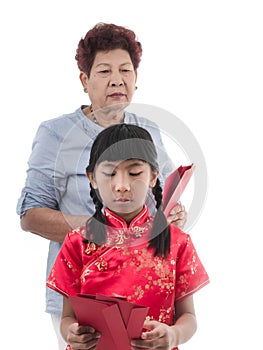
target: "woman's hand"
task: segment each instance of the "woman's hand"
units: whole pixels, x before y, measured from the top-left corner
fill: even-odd
[[[145,349],[166,350],[171,350],[177,343],[176,334],[172,328],[166,324],[155,321],[144,321],[144,328],[148,330],[142,333],[141,339],[132,339],[131,345],[133,350]]]
[[[96,330],[91,327],[87,326],[79,326],[78,323],[73,323],[69,326],[68,331],[67,338],[66,342],[70,345],[72,350],[95,350],[96,348],[97,343],[100,336],[98,332],[94,331]]]
[[[171,211],[169,217],[167,218],[168,222],[180,228],[182,230],[187,220],[187,213],[184,206],[182,204],[178,203]]]

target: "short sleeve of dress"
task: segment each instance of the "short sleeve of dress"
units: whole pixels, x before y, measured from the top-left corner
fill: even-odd
[[[71,295],[75,295],[80,292],[81,285],[80,280],[81,273],[83,266],[81,259],[83,246],[83,237],[80,233],[80,229],[76,229],[69,232],[65,238],[64,242],[54,264],[52,268],[46,284],[49,288],[53,289],[61,294],[65,296]]]
[[[180,301],[196,292],[204,286],[209,283],[209,278],[207,273],[197,254],[196,250],[189,235],[184,234],[183,239],[181,240],[178,252],[176,268],[176,287],[175,300]]]

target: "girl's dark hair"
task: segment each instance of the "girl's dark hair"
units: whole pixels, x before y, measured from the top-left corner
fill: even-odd
[[[96,53],[99,51],[107,51],[115,49],[122,49],[128,51],[135,70],[138,68],[141,59],[142,51],[141,43],[138,41],[136,39],[135,33],[131,30],[127,28],[113,24],[99,23],[86,33],[85,37],[80,40],[77,48],[76,53],[75,59],[77,60],[78,68],[89,76],[95,57]]]
[[[127,124],[118,124],[107,128],[100,132],[96,138],[91,149],[89,164],[86,169],[86,173],[93,173],[97,165],[105,160],[110,161],[115,161],[133,159],[139,159],[150,164],[152,171],[158,171],[157,154],[156,149],[151,136],[145,129],[135,125]],[[156,211],[151,232],[151,238],[148,248],[154,248],[154,256],[159,256],[166,257],[170,250],[170,230],[165,216],[162,210],[162,189],[158,178],[156,184],[152,191],[156,201]],[[107,236],[105,230],[105,226],[107,222],[102,212],[103,205],[98,192],[90,185],[91,190],[90,194],[95,206],[95,213],[86,223],[87,231],[86,242],[95,241],[100,244],[105,243]]]

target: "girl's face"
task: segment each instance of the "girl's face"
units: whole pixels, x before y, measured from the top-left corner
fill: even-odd
[[[89,97],[94,109],[100,109],[117,104],[123,104],[127,105],[131,102],[135,88],[136,78],[136,74],[128,51],[121,49],[116,49],[108,51],[100,51],[96,54],[89,78],[86,73],[81,73],[80,78],[84,88],[86,88],[89,95]]]
[[[117,161],[103,161],[97,166],[93,174],[89,173],[88,177],[94,189],[98,189],[101,198],[105,206],[129,223],[133,218],[139,214],[143,207],[149,187],[154,187],[158,176],[158,171],[153,172],[149,164],[140,160],[132,159],[133,160]]]

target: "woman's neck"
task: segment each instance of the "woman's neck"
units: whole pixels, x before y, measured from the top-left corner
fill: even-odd
[[[117,104],[119,105],[114,105],[106,107],[102,109],[97,109],[91,105],[85,109],[84,113],[85,113],[87,117],[95,123],[105,128],[106,128],[112,125],[117,124],[123,123],[124,119],[124,108],[125,108],[127,104]]]

